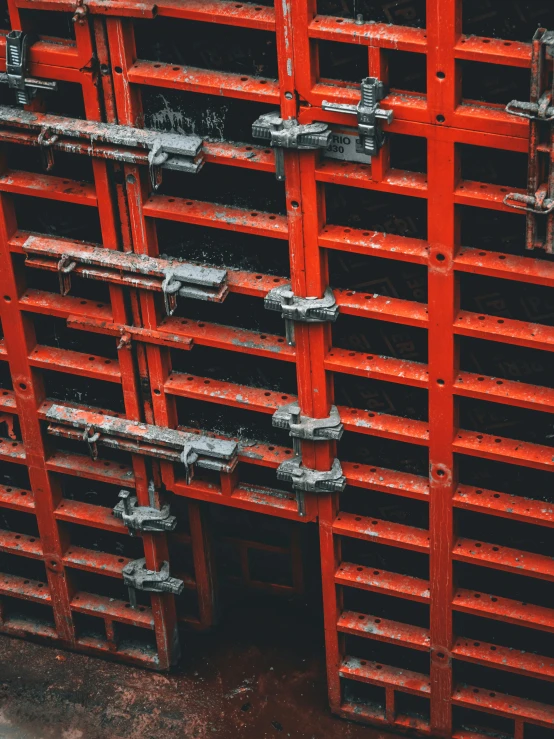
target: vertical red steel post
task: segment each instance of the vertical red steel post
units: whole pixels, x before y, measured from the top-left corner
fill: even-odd
[[[138,92],[129,84],[127,72],[136,55],[132,22],[108,19],[109,48],[115,71],[114,83],[119,121],[125,125],[143,125],[141,100]],[[205,508],[193,508],[189,509],[191,517],[191,534],[200,620],[203,626],[209,626],[215,617],[215,583],[211,563],[211,554],[207,539],[208,531]],[[154,224],[146,220],[143,211],[143,204],[148,185],[147,173],[135,166],[127,165],[125,169],[127,198],[133,242],[135,252],[152,256],[158,256],[157,238]],[[171,371],[170,350],[148,344],[146,348],[146,369],[151,393],[147,401],[154,413],[151,422],[174,429],[177,424],[174,398],[168,399],[164,389],[164,384]],[[156,329],[158,322],[158,315],[153,294],[142,291],[139,300],[142,324],[147,328]],[[174,478],[172,465],[162,462],[160,466],[162,471],[161,478],[170,490]],[[175,630],[176,618],[175,606],[173,600],[165,615],[166,622]],[[164,547],[164,559],[168,559],[167,543]]]
[[[454,192],[458,176],[456,150],[442,125],[447,125],[457,104],[459,84],[454,55],[454,46],[460,33],[461,17],[461,0],[445,3],[441,0],[427,0],[427,30],[429,49],[427,61],[427,82],[428,112],[433,124],[428,139],[428,229],[429,253],[428,279],[429,343],[429,467],[430,489],[429,516],[430,537],[429,572],[430,577],[431,705],[431,730],[438,736],[450,737],[452,729],[452,608],[453,588],[452,553],[454,538],[452,498],[456,488],[457,478],[452,444],[457,430],[456,403],[453,392],[457,366],[456,341],[453,328],[457,310],[456,278],[453,261],[458,240]]]
[[[319,247],[319,233],[325,222],[325,208],[324,187],[316,182],[315,172],[318,153],[306,152],[300,156],[300,195],[299,206],[302,210],[303,228],[301,249],[296,249],[290,244],[293,292],[303,296],[321,297],[329,283],[329,277],[326,252]],[[320,545],[328,685],[331,708],[338,712],[341,702],[341,690],[339,672],[342,638],[336,629],[340,605],[334,580],[339,557],[339,543],[334,537],[332,528],[338,505],[338,494],[321,494],[318,500]],[[333,383],[331,374],[324,369],[324,359],[332,344],[331,328],[329,324],[308,324],[297,328],[297,370],[299,403],[304,414],[316,418],[323,418],[329,415],[333,399]],[[315,1],[291,0],[294,41],[294,67],[298,90],[305,90],[314,83],[317,55],[310,47],[308,36],[308,23],[316,11]],[[303,463],[307,467],[323,471],[331,469],[337,446],[332,442],[302,442]]]
[[[30,482],[35,502],[35,510],[57,634],[62,641],[72,647],[76,638],[71,614],[69,586],[63,562],[65,544],[61,538],[54,512],[61,495],[59,487],[53,483],[46,468],[47,454],[37,410],[44,399],[44,388],[39,372],[31,368],[28,358],[36,343],[32,319],[21,311],[19,299],[26,287],[21,269],[15,270],[9,247],[9,240],[17,230],[17,225],[13,203],[10,196],[2,193],[0,197],[0,251],[2,267],[0,271],[0,282],[2,293],[2,326],[15,395]]]

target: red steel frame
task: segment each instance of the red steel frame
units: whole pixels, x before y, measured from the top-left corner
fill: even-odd
[[[125,183],[109,196],[107,164],[94,161],[95,186],[72,186],[70,194],[60,192],[58,178],[14,172],[0,178],[3,284],[2,325],[15,390],[0,397],[3,412],[18,415],[23,440],[1,458],[28,466],[31,488],[24,504],[11,491],[2,493],[1,506],[36,512],[42,550],[26,541],[27,556],[42,557],[47,564],[49,596],[57,626],[49,635],[72,647],[117,653],[111,619],[144,625],[156,631],[158,668],[170,666],[176,615],[171,597],[152,597],[152,609],[130,615],[121,604],[105,617],[109,646],[79,642],[72,623],[76,595],[65,569],[75,565],[57,523],[66,516],[112,531],[115,523],[81,506],[61,516],[56,471],[129,484],[130,476],[78,457],[49,451],[41,424],[45,410],[40,368],[53,368],[122,384],[127,417],[176,428],[175,396],[202,400],[269,414],[294,397],[197,376],[190,379],[172,370],[168,344],[133,342],[134,350],[119,349],[118,363],[90,365],[75,353],[35,346],[32,313],[48,313],[85,324],[100,319],[172,335],[177,349],[185,341],[297,364],[298,399],[304,415],[326,418],[333,400],[333,375],[338,372],[427,389],[430,423],[377,413],[362,422],[357,408],[339,407],[345,430],[423,446],[429,449],[429,478],[341,460],[348,486],[423,502],[429,509],[429,531],[343,512],[341,495],[308,496],[306,521],[319,521],[329,695],[332,711],[353,720],[443,737],[476,735],[452,720],[455,706],[493,716],[510,719],[517,739],[532,737],[533,728],[554,729],[554,706],[519,697],[516,679],[509,694],[455,681],[456,663],[469,662],[503,672],[546,681],[554,679],[553,659],[471,641],[454,632],[453,617],[457,611],[552,634],[554,610],[456,586],[454,571],[456,561],[551,582],[554,576],[551,558],[456,536],[455,515],[459,508],[488,515],[493,533],[495,517],[552,528],[554,510],[541,502],[458,484],[457,458],[464,455],[552,472],[552,448],[459,429],[457,413],[460,396],[552,413],[554,390],[459,371],[458,335],[551,351],[554,333],[549,327],[460,310],[459,275],[469,273],[553,287],[554,267],[529,256],[501,256],[460,244],[460,205],[510,212],[503,202],[506,188],[461,179],[460,144],[470,144],[514,152],[528,152],[528,124],[496,106],[461,102],[461,60],[530,68],[530,44],[461,35],[462,0],[426,0],[426,30],[318,16],[316,0],[284,0],[269,8],[218,0],[161,0],[157,15],[276,32],[279,81],[190,68],[136,59],[132,18],[154,16],[152,3],[117,0],[110,3],[89,3],[84,25],[76,25],[77,44],[54,45],[44,41],[33,47],[31,72],[37,76],[81,82],[88,118],[141,125],[140,84],[274,104],[285,118],[353,125],[348,116],[322,111],[322,101],[357,103],[358,88],[318,79],[318,42],[322,40],[368,46],[368,73],[387,82],[387,53],[393,49],[426,55],[427,93],[406,95],[393,89],[382,105],[395,110],[391,132],[427,139],[427,175],[391,170],[387,144],[369,167],[352,163],[345,166],[310,152],[285,152],[287,217],[149,193],[144,166],[124,165]],[[424,265],[428,273],[428,304],[335,290],[341,313],[426,329],[429,340],[428,365],[333,348],[330,325],[297,325],[294,349],[281,338],[221,325],[161,318],[158,297],[141,290],[130,291],[130,313],[121,287],[110,286],[111,309],[78,306],[76,299],[25,289],[23,270],[13,265],[25,235],[18,232],[9,193],[30,194],[99,208],[104,247],[158,256],[154,219],[164,219],[288,240],[293,291],[299,296],[322,295],[330,280],[326,257],[330,249]],[[212,583],[200,505],[206,501],[298,520],[294,496],[276,498],[270,490],[251,491],[236,474],[222,475],[220,487],[198,481],[187,487],[168,461],[148,468],[140,455],[132,455],[132,478],[140,500],[148,502],[148,475],[172,493],[188,499],[202,624],[213,621]],[[422,240],[328,224],[325,209],[325,183],[381,192],[427,199],[428,237]],[[342,542],[350,537],[428,556],[428,581],[342,561]],[[343,609],[344,593],[350,587],[423,604],[429,608],[428,629]],[[429,654],[428,673],[361,659],[345,651],[348,634]],[[206,167],[233,166],[273,172],[273,155],[261,147],[205,143]],[[243,272],[230,272],[230,291],[261,298],[283,279]],[[276,468],[291,449],[259,444],[255,456],[240,448],[241,463]],[[384,689],[384,705],[379,708],[350,701],[344,687],[353,681]],[[302,444],[305,466],[328,470],[337,452],[332,443]],[[12,25],[19,28],[18,8],[72,11],[74,4],[65,0],[9,0]],[[144,536],[145,554],[152,569],[168,556],[165,536]],[[429,704],[429,717],[406,715],[397,707],[399,694],[415,695]],[[102,75],[101,97],[91,72],[82,69],[94,51],[113,73]],[[14,580],[0,592],[39,600],[38,589]],[[149,379],[152,395],[143,397],[135,377]],[[89,571],[109,561],[87,554]],[[89,597],[87,613],[97,613],[106,606]],[[6,536],[0,545],[5,552],[21,549]]]

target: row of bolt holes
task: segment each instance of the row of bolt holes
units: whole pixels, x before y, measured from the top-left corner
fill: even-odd
[[[267,84],[267,80],[263,79],[255,79],[254,81],[258,83],[259,84]],[[182,67],[177,66],[173,66],[171,71],[181,71]],[[159,63],[156,63],[152,65],[155,68],[159,68],[163,65]],[[248,77],[242,76],[244,77],[240,77],[241,81],[248,81],[250,77]],[[117,67],[116,70],[117,72]]]
[[[197,327],[201,328],[205,327],[205,323],[201,322],[197,322]],[[183,319],[179,322],[183,325],[188,324],[190,321]],[[261,334],[259,338],[263,340],[264,340],[268,338],[266,334]],[[285,339],[283,338],[278,338],[277,341],[279,343],[284,343]],[[282,281],[276,277],[274,281]]]

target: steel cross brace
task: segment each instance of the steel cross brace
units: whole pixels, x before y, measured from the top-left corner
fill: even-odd
[[[50,422],[47,428],[48,433],[61,437],[85,441],[94,460],[98,457],[98,444],[112,448],[184,464],[186,483],[190,484],[196,467],[227,474],[234,470],[238,462],[238,444],[234,441],[209,437],[199,433],[186,432],[133,421],[122,418],[54,404],[49,409],[46,414],[46,419]]]
[[[203,139],[194,135],[186,135],[135,128],[128,126],[90,121],[23,110],[10,106],[0,106],[0,140],[47,148],[50,158],[47,169],[51,169],[53,162],[52,158],[54,149],[132,164],[148,164],[152,188],[156,190],[161,183],[161,168],[196,174],[203,165]]]
[[[22,244],[28,266],[57,271],[60,277],[60,293],[67,296],[70,289],[72,272],[82,277],[101,280],[119,285],[163,292],[166,315],[172,315],[176,308],[178,296],[222,303],[228,293],[226,270],[159,258],[69,242],[65,243],[45,237],[31,236]]]

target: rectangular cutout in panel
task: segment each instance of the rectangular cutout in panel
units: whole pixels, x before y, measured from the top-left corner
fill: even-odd
[[[102,243],[102,239],[98,212],[96,208],[84,205],[21,195],[12,195],[19,229],[25,231],[30,231],[45,235],[97,243]]]
[[[192,351],[171,350],[172,364],[173,371],[184,376],[204,377],[218,381],[224,381],[256,388],[262,388],[271,392],[279,392],[289,394],[297,394],[297,381],[295,364],[262,357],[256,357],[249,354],[234,352],[230,354],[225,350],[208,347],[197,344]]]
[[[347,635],[345,639],[346,643],[345,650],[346,654],[354,657],[420,673],[429,675],[430,663],[429,654],[421,651],[386,643],[376,640]]]
[[[552,296],[552,288],[544,286],[517,282],[513,280],[505,280],[484,276],[461,273],[460,279],[461,309],[508,319],[512,319],[549,326],[554,326],[554,300]]]
[[[459,468],[459,479],[461,484],[470,485],[480,489],[490,490],[554,504],[554,490],[552,486],[552,473],[512,464],[503,463],[475,457],[468,457],[464,455],[457,455]]]
[[[511,2],[504,0],[462,0],[462,30],[463,34],[497,38],[516,41],[529,42],[538,27],[550,28],[554,27],[554,8],[549,0],[515,0]],[[510,44],[506,44],[508,52]]]
[[[368,49],[364,46],[358,46],[353,44],[325,41],[319,40],[318,44],[319,56],[319,79],[339,80],[340,81],[360,83],[362,79],[368,76]]]
[[[401,471],[423,476],[428,476],[428,449],[423,446],[387,439],[379,436],[371,436],[345,432],[338,446],[338,457],[343,461],[356,462],[369,465],[374,465],[388,469]]]
[[[426,421],[428,417],[428,402],[427,391],[397,383],[387,382],[343,374],[335,371],[334,376],[335,398],[337,404],[344,405],[350,408],[360,409],[360,416],[361,420],[366,416],[372,418],[375,413],[383,413],[405,418]]]
[[[459,398],[460,420],[460,429],[479,432],[533,443],[548,446],[554,446],[554,414],[529,410],[511,406],[466,398]],[[494,440],[500,452],[502,449],[502,437]]]
[[[134,21],[135,36],[138,59],[193,67],[205,70],[212,70],[252,77],[277,78],[276,38],[274,33],[233,26],[199,22],[159,16],[153,19]]]
[[[356,7],[357,11],[363,15],[366,21],[424,28],[426,20],[426,13],[425,0],[358,0]],[[352,18],[351,6],[342,0],[317,0],[317,10],[318,14]]]
[[[460,370],[498,378],[505,380],[531,384],[545,387],[554,388],[554,357],[551,352],[534,349],[468,337],[459,336],[460,354]]]
[[[425,239],[427,235],[427,202],[423,199],[380,192],[369,192],[365,190],[344,186],[325,184],[327,223],[347,226],[420,239]]]
[[[471,101],[480,101],[504,106],[512,100],[530,101],[530,70],[516,67],[462,60],[456,63],[461,67],[462,81],[462,97],[464,102]]]
[[[207,163],[198,174],[188,174],[171,170],[164,171],[163,181],[158,194],[195,200],[249,210],[254,217],[260,213],[286,214],[285,192],[282,183],[277,181],[272,173]],[[214,213],[214,228],[218,222]]]
[[[359,352],[425,363],[427,362],[427,333],[425,329],[377,320],[372,318],[363,318],[342,314],[333,326],[333,346]]]
[[[381,570],[427,580],[429,576],[428,555],[392,546],[383,545],[342,536],[340,537],[342,550],[341,562],[350,562],[362,567],[374,568],[374,574],[378,574]]]
[[[427,303],[427,270],[425,266],[332,249],[328,249],[328,254],[330,282],[334,288],[340,288],[377,295],[385,296]]]
[[[426,77],[426,55],[403,51],[388,51],[387,54],[389,73],[389,87],[395,90],[419,93],[425,93],[427,88]]]
[[[185,134],[195,134],[213,141],[253,142],[252,133],[252,123],[261,115],[275,110],[275,106],[239,99],[145,86],[140,87],[144,112],[144,124],[146,128]]]
[[[459,151],[461,167],[461,175],[463,180],[475,181],[509,187],[526,189],[527,185],[528,156],[524,153],[459,143]]]
[[[163,219],[155,219],[160,256],[178,259],[244,271],[288,277],[290,273],[288,243],[284,240],[196,225]]]
[[[389,522],[412,526],[423,529],[427,529],[429,525],[428,503],[396,495],[389,494],[367,488],[361,488],[348,485],[341,495],[340,506],[340,511],[367,517],[372,517]]]

